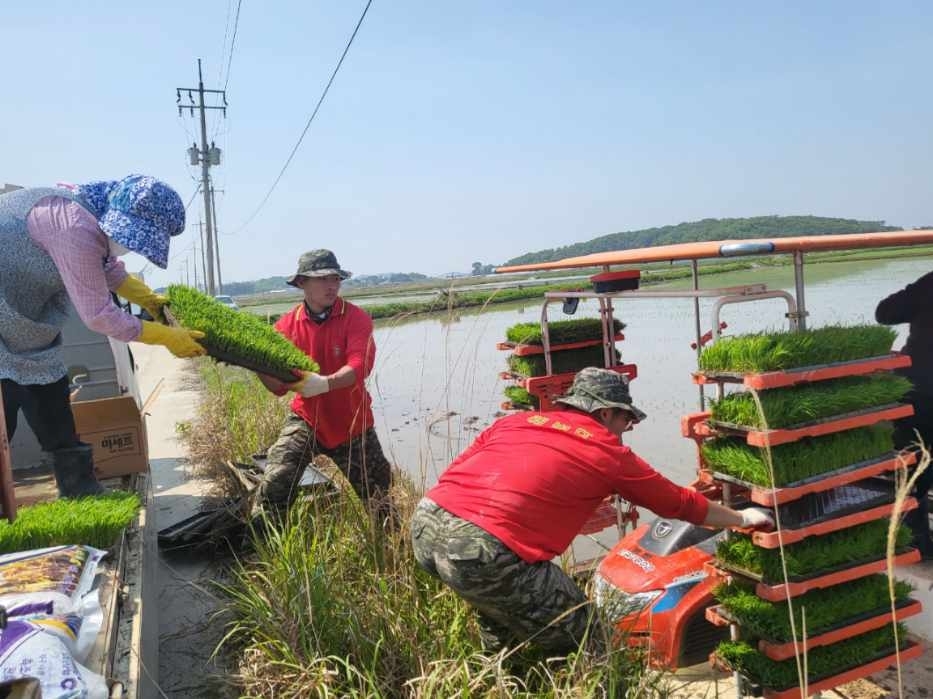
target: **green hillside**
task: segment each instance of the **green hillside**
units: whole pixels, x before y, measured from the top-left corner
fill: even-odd
[[[567,246],[530,252],[506,261],[504,265],[536,263],[601,252],[710,240],[743,239],[838,234],[902,230],[898,227],[886,226],[883,221],[868,221],[810,216],[761,216],[748,218],[710,219],[654,228],[610,234]]]

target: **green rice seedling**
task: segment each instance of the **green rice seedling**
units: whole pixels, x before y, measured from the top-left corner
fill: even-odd
[[[880,519],[822,536],[807,538],[797,543],[784,546],[783,553],[789,577],[815,577],[836,567],[863,561],[876,560],[884,556],[887,536],[888,519]],[[751,538],[745,535],[737,534],[718,544],[717,557],[726,564],[761,576],[765,583],[774,584],[783,582],[781,551],[777,549],[767,549],[753,545]],[[901,525],[897,533],[897,548],[903,548],[909,544],[911,537],[910,529]]]
[[[740,392],[731,394],[713,403],[711,410],[714,421],[754,428],[768,427],[774,429],[796,426],[847,413],[897,403],[912,388],[909,379],[888,373],[879,373],[867,376],[851,377],[784,388],[761,391],[759,395],[764,415],[760,414],[751,392]]]
[[[87,545],[106,550],[114,545],[122,531],[134,520],[140,506],[139,497],[134,493],[115,491],[99,496],[74,499],[62,499],[19,508],[15,521],[0,520],[0,554],[60,545]]]
[[[504,388],[504,394],[509,401],[516,407],[525,407],[535,409],[539,409],[539,399],[520,386],[511,385]]]
[[[602,339],[602,321],[597,318],[582,318],[569,320],[552,322],[548,324],[550,344],[559,344]],[[506,331],[506,336],[508,341],[520,344],[543,345],[543,336],[540,323],[532,322],[524,322],[509,327]],[[622,321],[614,319],[614,334],[618,334],[624,329],[625,325]]]
[[[793,610],[799,642],[804,623],[803,615],[805,610],[806,633],[810,637],[829,631],[835,626],[852,618],[871,613],[882,614],[890,611],[890,601],[887,577],[881,573],[840,585],[809,592],[793,600]],[[793,640],[788,602],[771,602],[757,597],[749,585],[738,582],[718,586],[714,591],[714,595],[731,617],[742,626],[743,632],[777,643],[784,643]],[[903,581],[895,581],[895,598],[897,602],[905,602],[912,590],[911,584]]]
[[[699,365],[702,370],[746,373],[774,371],[868,358],[889,353],[897,332],[889,327],[877,325],[858,325],[854,326],[831,326],[800,332],[777,332],[745,335],[723,338],[704,348],[699,359]]]
[[[221,304],[214,299],[192,288],[181,285],[171,285],[167,291],[170,310],[182,326],[204,332],[206,337],[201,341],[211,354],[224,361],[241,364],[249,368],[270,373],[280,378],[288,378],[292,369],[319,372],[318,364],[257,316],[243,312],[239,312]]]
[[[748,445],[744,440],[733,437],[721,437],[702,443],[701,450],[706,465],[713,470],[747,482],[766,487],[782,487],[798,481],[842,468],[849,465],[881,457],[893,450],[893,426],[889,423],[880,423],[872,426],[859,428],[815,438],[806,438],[796,442],[771,447],[775,483],[771,484],[764,449]]]
[[[575,372],[589,366],[604,367],[604,358],[602,345],[577,349],[552,352],[552,373],[557,374]],[[508,364],[511,371],[525,377],[546,375],[544,355],[517,356],[513,354],[508,356]],[[616,361],[619,361],[620,353],[616,350]]]
[[[897,644],[893,626],[887,626],[838,643],[809,650],[807,654],[807,682],[811,683],[863,664],[888,652],[893,653]],[[761,686],[779,691],[800,685],[796,660],[774,661],[757,650],[752,643],[744,641],[724,641],[717,647],[716,655],[730,666]],[[905,626],[899,623],[900,638],[904,638]],[[900,644],[901,649],[906,646],[906,640]]]

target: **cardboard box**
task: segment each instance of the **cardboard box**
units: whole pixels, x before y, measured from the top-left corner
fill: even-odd
[[[134,398],[129,395],[71,403],[80,440],[92,445],[97,478],[108,478],[148,471],[147,438],[144,419]]]

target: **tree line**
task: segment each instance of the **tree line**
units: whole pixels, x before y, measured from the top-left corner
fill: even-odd
[[[586,241],[565,246],[526,253],[506,261],[503,265],[538,263],[594,253],[682,243],[718,240],[788,237],[810,235],[850,234],[857,233],[902,230],[898,227],[886,226],[883,221],[871,221],[811,216],[775,216],[717,219],[712,218],[660,227],[609,234]]]

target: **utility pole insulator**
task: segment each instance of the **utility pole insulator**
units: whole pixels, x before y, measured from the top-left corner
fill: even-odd
[[[200,164],[202,169],[201,188],[204,197],[205,239],[202,250],[206,251],[207,265],[205,284],[207,292],[211,295],[218,293],[215,284],[215,258],[217,266],[217,276],[219,280],[219,251],[215,238],[216,214],[213,210],[213,204],[210,181],[209,167],[219,165],[221,161],[221,150],[212,143],[208,146],[207,137],[206,110],[221,110],[226,117],[227,101],[225,91],[205,89],[203,83],[201,60],[198,59],[199,82],[197,88],[176,88],[176,102],[180,116],[183,108],[188,108],[192,117],[197,107],[200,117],[201,147],[195,143],[187,151],[190,164],[194,166]],[[209,94],[221,96],[222,105],[207,105],[204,96]],[[182,91],[187,93],[189,105],[182,105]],[[194,98],[195,91],[198,97],[197,104]]]

